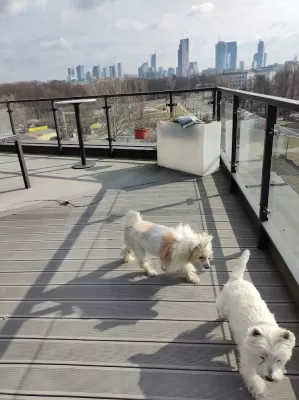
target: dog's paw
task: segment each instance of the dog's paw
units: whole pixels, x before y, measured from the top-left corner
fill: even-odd
[[[140,264],[141,267],[148,276],[153,277],[158,275],[158,274],[153,268],[150,261],[146,261]]]
[[[155,270],[151,268],[147,270],[147,275],[151,277],[154,277],[158,275],[157,271],[155,271]]]
[[[121,256],[123,259],[124,263],[129,263],[134,261],[135,259],[131,251],[126,247],[124,247],[121,251]]]
[[[190,273],[186,275],[186,281],[189,283],[195,284],[199,284],[200,282],[200,278],[194,273]]]
[[[123,259],[125,263],[130,263],[135,261],[134,255],[133,257],[131,254],[128,254],[124,256]]]
[[[267,396],[266,395],[266,386],[263,380],[258,377],[256,378],[250,382],[250,386],[248,386],[249,391],[254,399],[257,400],[266,400]]]

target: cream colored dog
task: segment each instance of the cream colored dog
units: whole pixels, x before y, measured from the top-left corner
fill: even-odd
[[[196,284],[200,281],[193,263],[198,260],[209,269],[209,260],[213,255],[211,242],[213,237],[207,233],[197,234],[192,230],[190,226],[181,224],[174,228],[171,228],[143,220],[139,212],[135,211],[130,211],[125,215],[124,226],[124,236],[125,246],[122,251],[122,256],[125,262],[133,261],[135,256],[141,268],[150,276],[154,276],[158,274],[153,268],[151,263],[146,257],[146,253],[159,257],[161,263],[161,267],[164,272],[182,272],[188,282]]]
[[[292,332],[281,327],[277,323],[274,316],[270,311],[253,284],[243,279],[243,277],[250,254],[249,250],[245,250],[239,259],[238,264],[233,271],[229,280],[218,297],[216,303],[220,316],[228,319],[230,327],[232,331],[240,353],[240,372],[249,391],[256,400],[266,400],[266,386],[265,382],[279,382],[284,376],[284,368],[286,363],[290,360],[295,342],[295,337]]]

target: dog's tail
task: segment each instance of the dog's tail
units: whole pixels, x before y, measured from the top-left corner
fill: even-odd
[[[236,267],[235,266],[230,277],[229,281],[239,280],[243,279],[243,276],[250,256],[250,252],[247,248],[247,250],[245,250],[238,260],[238,263]]]
[[[143,219],[138,211],[133,211],[131,210],[127,212],[124,219],[124,223],[123,223],[125,230],[126,228],[130,228],[132,227],[141,220]]]

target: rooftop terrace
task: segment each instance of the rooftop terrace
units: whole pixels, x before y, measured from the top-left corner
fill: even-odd
[[[133,399],[250,399],[237,371],[237,353],[227,323],[219,321],[214,299],[227,279],[235,259],[243,249],[250,248],[252,253],[246,276],[256,285],[281,324],[299,334],[299,313],[280,274],[267,253],[256,248],[256,233],[237,198],[229,193],[227,179],[223,171],[203,179],[157,167],[154,163],[117,160],[98,160],[95,168],[83,172],[69,169],[75,159],[29,156],[27,162],[35,193],[27,195],[31,190],[16,190],[5,194],[5,202],[23,201],[33,200],[43,187],[43,197],[72,199],[72,205],[94,204],[88,207],[62,206],[54,202],[37,203],[6,207],[0,220],[0,330],[0,398],[10,399],[38,398],[42,396],[70,398]],[[160,274],[154,278],[144,277],[135,264],[123,265],[119,255],[122,244],[121,216],[130,208],[138,209],[150,220],[171,225],[187,220],[195,230],[208,230],[214,237],[215,257],[211,271],[198,271],[202,282],[199,286],[187,284],[177,277]],[[299,395],[299,354],[297,346],[289,366],[287,378],[278,385],[269,386],[271,399],[296,400]],[[16,173],[18,165],[12,162],[14,156],[1,154],[1,190],[22,188],[22,180]],[[72,186],[75,181],[78,192]]]
[[[71,169],[78,159],[78,142],[66,140],[57,124],[57,142],[35,143],[22,140],[31,188],[25,191],[19,163],[12,144],[0,144],[0,269],[0,400],[58,399],[201,400],[251,400],[238,372],[238,354],[227,322],[220,321],[214,300],[228,278],[237,258],[245,248],[250,248],[251,254],[245,277],[254,283],[281,325],[292,330],[299,338],[298,284],[299,280],[298,253],[298,159],[299,140],[295,132],[281,126],[281,135],[276,135],[277,107],[286,107],[288,100],[219,88],[208,89],[215,105],[209,105],[201,91],[186,91],[186,98],[169,91],[168,118],[179,110],[184,113],[194,112],[198,115],[208,112],[222,122],[221,154],[222,164],[219,172],[203,178],[163,168],[157,166],[154,123],[150,130],[151,142],[139,141],[132,137],[126,142],[113,141],[107,95],[100,99],[107,107],[107,139],[102,134],[96,139],[85,138],[86,154],[96,165],[88,169]],[[185,221],[198,231],[207,230],[213,235],[214,257],[210,271],[197,269],[201,280],[199,285],[186,284],[180,277],[162,274],[157,259],[152,260],[160,274],[152,279],[144,276],[135,263],[123,265],[119,252],[123,244],[122,217],[128,209],[137,209],[149,220],[169,225]],[[299,348],[297,344],[283,381],[269,386],[269,400],[299,400]],[[249,112],[249,118],[243,118],[239,107],[243,98],[268,104],[266,118]],[[155,100],[151,94],[150,105],[165,115],[163,93]],[[11,111],[14,102],[6,105],[10,119],[1,125],[7,135],[9,125],[16,134]],[[299,102],[289,101],[289,108],[299,111]],[[115,111],[124,103],[114,103]],[[124,136],[132,130],[128,124]]]

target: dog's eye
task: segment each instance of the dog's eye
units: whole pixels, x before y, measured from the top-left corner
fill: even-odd
[[[280,358],[279,360],[278,358],[277,363],[281,362]]]
[[[265,361],[265,357],[261,356],[259,357],[264,361]]]

